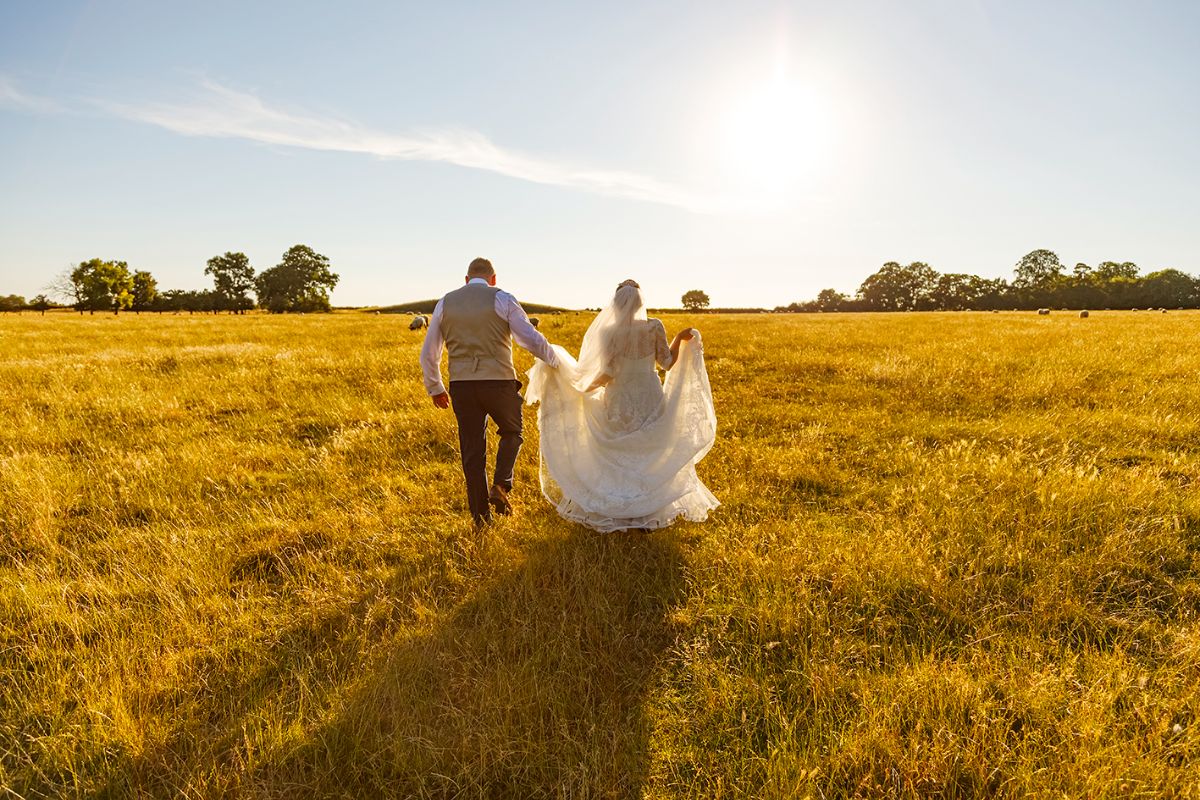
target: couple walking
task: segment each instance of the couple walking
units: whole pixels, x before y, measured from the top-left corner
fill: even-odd
[[[420,357],[426,388],[437,408],[453,407],[458,426],[460,451],[470,511],[477,526],[489,522],[494,514],[512,514],[513,470],[522,439],[522,397],[512,358],[512,339],[538,359],[528,375],[527,402],[538,404],[541,491],[562,517],[602,531],[663,528],[679,517],[700,522],[720,503],[696,476],[695,465],[714,444],[716,421],[699,332],[689,328],[679,333],[669,345],[663,323],[647,317],[638,283],[628,279],[618,286],[611,304],[596,317],[584,336],[578,360],[538,332],[514,297],[496,287],[496,273],[488,259],[476,258],[468,267],[465,285],[443,297],[433,311]],[[493,478],[489,485],[486,466],[486,418],[492,418],[500,435]],[[443,350],[448,350],[449,392],[442,381],[440,363]],[[665,383],[659,380],[656,364],[666,370]]]

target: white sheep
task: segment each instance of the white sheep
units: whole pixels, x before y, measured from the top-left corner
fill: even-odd
[[[416,315],[410,323],[409,328],[410,331],[420,330],[428,325],[428,319],[423,315]]]
[[[1087,310],[1081,310],[1078,315],[1080,319],[1085,319],[1089,317],[1089,311]]]
[[[1045,316],[1050,314],[1051,312],[1049,308],[1039,308],[1037,312],[1039,316]]]

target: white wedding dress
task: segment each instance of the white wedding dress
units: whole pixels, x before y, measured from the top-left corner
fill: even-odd
[[[560,366],[555,370],[538,361],[529,373],[526,402],[539,403],[540,465],[542,492],[562,517],[603,532],[634,528],[655,529],[665,527],[678,518],[701,522],[720,503],[699,479],[695,467],[715,441],[716,419],[699,333],[680,344],[678,359],[673,365],[662,322],[645,319],[639,295],[622,306],[620,289],[613,307],[599,316],[584,340],[579,363],[561,347],[555,346]],[[603,389],[586,391],[598,373],[611,379]],[[656,363],[668,369],[665,385],[659,380]]]

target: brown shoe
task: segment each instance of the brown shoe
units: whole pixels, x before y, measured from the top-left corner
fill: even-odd
[[[503,515],[510,515],[514,512],[512,505],[508,498],[508,494],[501,486],[493,485],[490,491],[489,498],[489,502],[496,514]]]

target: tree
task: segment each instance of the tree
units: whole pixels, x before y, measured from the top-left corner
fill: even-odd
[[[151,309],[157,312],[168,312],[179,313],[186,310],[189,314],[200,312],[209,312],[216,313],[219,305],[215,292],[208,290],[191,290],[169,289],[157,294]]]
[[[1081,309],[1110,306],[1110,301],[1094,270],[1087,263],[1077,262],[1069,275],[1060,280],[1052,299],[1048,298],[1054,304]]]
[[[39,294],[34,297],[29,307],[34,310],[39,312],[44,316],[45,312],[54,305],[45,294]]]
[[[917,310],[931,306],[931,296],[939,274],[923,262],[914,262],[904,267],[896,262],[887,262],[875,273],[864,280],[858,291],[858,296],[867,308],[874,310],[897,311]]]
[[[981,293],[977,301],[976,308],[984,310],[997,310],[1014,307],[1011,286],[1001,277],[996,279],[982,279]]]
[[[989,282],[975,275],[959,273],[948,273],[939,275],[934,282],[929,295],[930,302],[935,309],[948,310],[964,310],[977,307],[979,302],[988,292],[990,288]]]
[[[96,258],[77,264],[70,274],[70,280],[73,286],[72,294],[76,297],[75,308],[81,312],[87,310],[93,313],[97,310],[112,309],[115,315],[122,309],[130,307],[133,301],[133,278],[126,263],[122,261],[106,261]]]
[[[212,276],[214,283],[214,291],[219,308],[241,314],[254,307],[254,302],[247,293],[255,289],[255,274],[245,253],[228,251],[223,255],[209,258],[204,274]]]
[[[296,245],[285,252],[279,264],[259,274],[255,280],[259,304],[274,313],[322,311],[331,311],[328,294],[337,284],[340,277],[329,269],[329,259],[305,245]]]
[[[1175,269],[1164,269],[1146,275],[1140,282],[1140,293],[1143,298],[1143,305],[1155,307],[1180,307],[1191,306],[1200,300],[1200,280]]]
[[[815,306],[816,310],[824,312],[831,312],[841,310],[846,307],[849,299],[846,295],[830,288],[821,290],[818,294],[815,301]]]
[[[7,296],[0,296],[0,312],[18,312],[24,310],[27,306],[25,298],[16,294]]]
[[[699,290],[689,290],[683,294],[681,300],[683,308],[690,311],[698,311],[709,307],[710,303],[710,299],[706,292]]]
[[[919,261],[905,266],[890,261],[861,284],[856,300],[847,300],[832,289],[821,290],[816,299],[776,307],[776,311],[811,312],[834,309],[852,311],[866,310],[961,309],[998,310],[1054,306],[1067,308],[1200,307],[1200,279],[1176,269],[1163,269],[1141,277],[1134,262],[1103,261],[1094,269],[1081,261],[1066,273],[1056,254],[1048,250],[1035,250],[1024,256],[1016,266],[1016,277],[1011,284],[1002,279],[989,279],[966,273],[940,274]]]
[[[85,300],[82,284],[74,280],[74,267],[68,267],[50,282],[46,289],[50,295],[59,299],[82,313],[84,309]]]
[[[157,295],[157,282],[148,271],[140,270],[133,273],[132,280],[132,298],[131,309],[138,313],[142,310],[148,310],[152,308]]]
[[[190,314],[201,312],[217,312],[217,299],[214,292],[206,290],[186,290],[179,293],[181,310],[186,310]]]
[[[1055,253],[1046,249],[1038,249],[1027,254],[1015,265],[1013,286],[1018,289],[1027,290],[1046,291],[1052,289],[1062,275],[1063,266]]]
[[[1138,277],[1139,269],[1134,262],[1122,262],[1104,261],[1099,264],[1094,273],[1097,279],[1105,284],[1118,279],[1127,279],[1132,280]]]
[[[160,312],[168,311],[177,313],[184,309],[184,298],[188,292],[178,289],[168,289],[159,293],[155,299],[153,306],[153,310]]]

